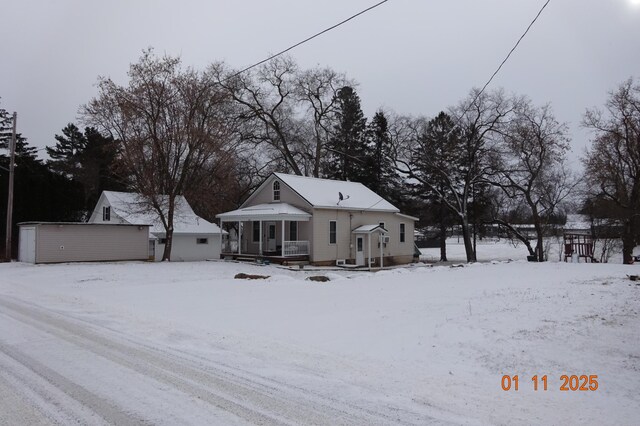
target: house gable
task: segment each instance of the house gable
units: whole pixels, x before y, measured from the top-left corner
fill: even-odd
[[[308,211],[313,207],[311,203],[303,197],[275,174],[272,174],[260,185],[242,205],[241,208],[247,207],[260,204],[265,204],[277,202],[286,203],[303,210]],[[280,183],[279,196],[280,200],[274,200],[273,193],[273,185],[276,181]]]

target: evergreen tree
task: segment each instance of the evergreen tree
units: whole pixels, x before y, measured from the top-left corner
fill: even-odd
[[[366,147],[364,137],[366,126],[366,120],[361,109],[359,96],[351,86],[344,86],[336,92],[336,118],[337,123],[334,127],[334,132],[327,145],[327,159],[325,163],[324,172],[325,177],[338,180],[363,181],[366,177],[363,172],[366,159]]]
[[[75,124],[69,123],[62,131],[62,135],[55,135],[56,146],[46,148],[47,152],[51,158],[47,164],[51,170],[80,184],[83,190],[83,205],[86,215],[90,212],[103,190],[122,190],[126,189],[117,176],[114,169],[117,152],[116,144],[113,138],[103,136],[96,128],[86,127],[83,134]]]
[[[80,157],[86,148],[87,144],[87,140],[78,127],[71,123],[61,130],[64,135],[55,135],[56,143],[55,147],[46,147],[46,151],[51,159],[47,163],[51,170],[65,175],[73,179],[77,179],[81,165]]]
[[[363,171],[363,178],[362,183],[384,198],[393,201],[393,196],[399,184],[397,175],[395,171],[395,165],[391,158],[391,154],[392,144],[389,132],[387,119],[382,111],[377,111],[372,120],[367,127],[366,132],[366,160]]]
[[[80,213],[82,208],[82,193],[80,185],[60,174],[52,172],[37,156],[37,149],[29,145],[26,138],[17,133],[16,138],[15,173],[14,182],[13,227],[13,251],[14,257],[17,252],[18,240],[18,230],[17,223],[28,221],[75,221],[81,219]],[[9,159],[8,155],[0,154],[0,223],[4,224],[6,220],[8,177]],[[11,124],[7,125],[7,121],[2,122],[6,117],[6,111],[0,110],[0,149],[8,149],[11,136]],[[4,241],[6,228],[3,224],[0,228],[0,239]],[[4,244],[0,250],[4,250]]]
[[[464,170],[465,166],[460,155],[462,141],[460,137],[460,133],[451,117],[444,112],[440,112],[434,119],[430,120],[422,133],[418,138],[418,148],[414,155],[413,162],[422,179],[414,185],[414,193],[434,210],[435,218],[439,226],[439,230],[441,254],[441,260],[446,262],[446,230],[452,221],[451,201],[449,197],[457,195],[448,190],[448,180],[453,179],[461,180],[460,172]],[[428,185],[421,182],[428,182]]]

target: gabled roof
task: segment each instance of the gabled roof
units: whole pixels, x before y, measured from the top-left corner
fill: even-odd
[[[364,225],[360,226],[352,231],[352,233],[357,234],[370,234],[377,231],[386,234],[388,233],[388,230],[378,224],[372,224],[368,225]]]
[[[267,204],[261,204],[242,208],[232,211],[219,214],[216,217],[222,220],[227,221],[258,220],[287,220],[308,221],[311,216],[310,214],[287,203],[271,203]]]
[[[155,233],[164,233],[165,231],[158,214],[146,203],[141,195],[136,193],[132,193],[109,191],[103,191],[103,195],[107,200],[113,212],[130,224],[146,225],[150,225],[150,232]],[[220,233],[220,228],[216,225],[205,220],[196,215],[189,204],[183,196],[177,196],[175,201],[174,220],[174,234],[205,234]],[[163,195],[163,203],[167,198]]]
[[[323,208],[399,212],[399,209],[362,184],[357,182],[342,181],[278,173],[274,173],[256,192],[260,191],[267,182],[272,182],[275,177],[293,190],[315,208]],[[339,202],[339,194],[343,194],[343,200]],[[245,204],[252,198],[250,197]]]

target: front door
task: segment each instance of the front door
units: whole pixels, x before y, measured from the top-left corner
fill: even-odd
[[[272,222],[267,224],[267,251],[271,251],[272,252],[276,250],[276,224]]]
[[[364,266],[365,264],[364,247],[364,237],[362,236],[357,236],[356,239],[356,265],[360,266]]]

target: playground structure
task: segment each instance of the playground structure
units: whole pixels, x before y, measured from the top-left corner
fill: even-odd
[[[564,260],[566,263],[568,259],[576,259],[579,263],[580,258],[584,258],[586,262],[598,262],[594,257],[594,242],[591,234],[579,233],[564,233]]]

